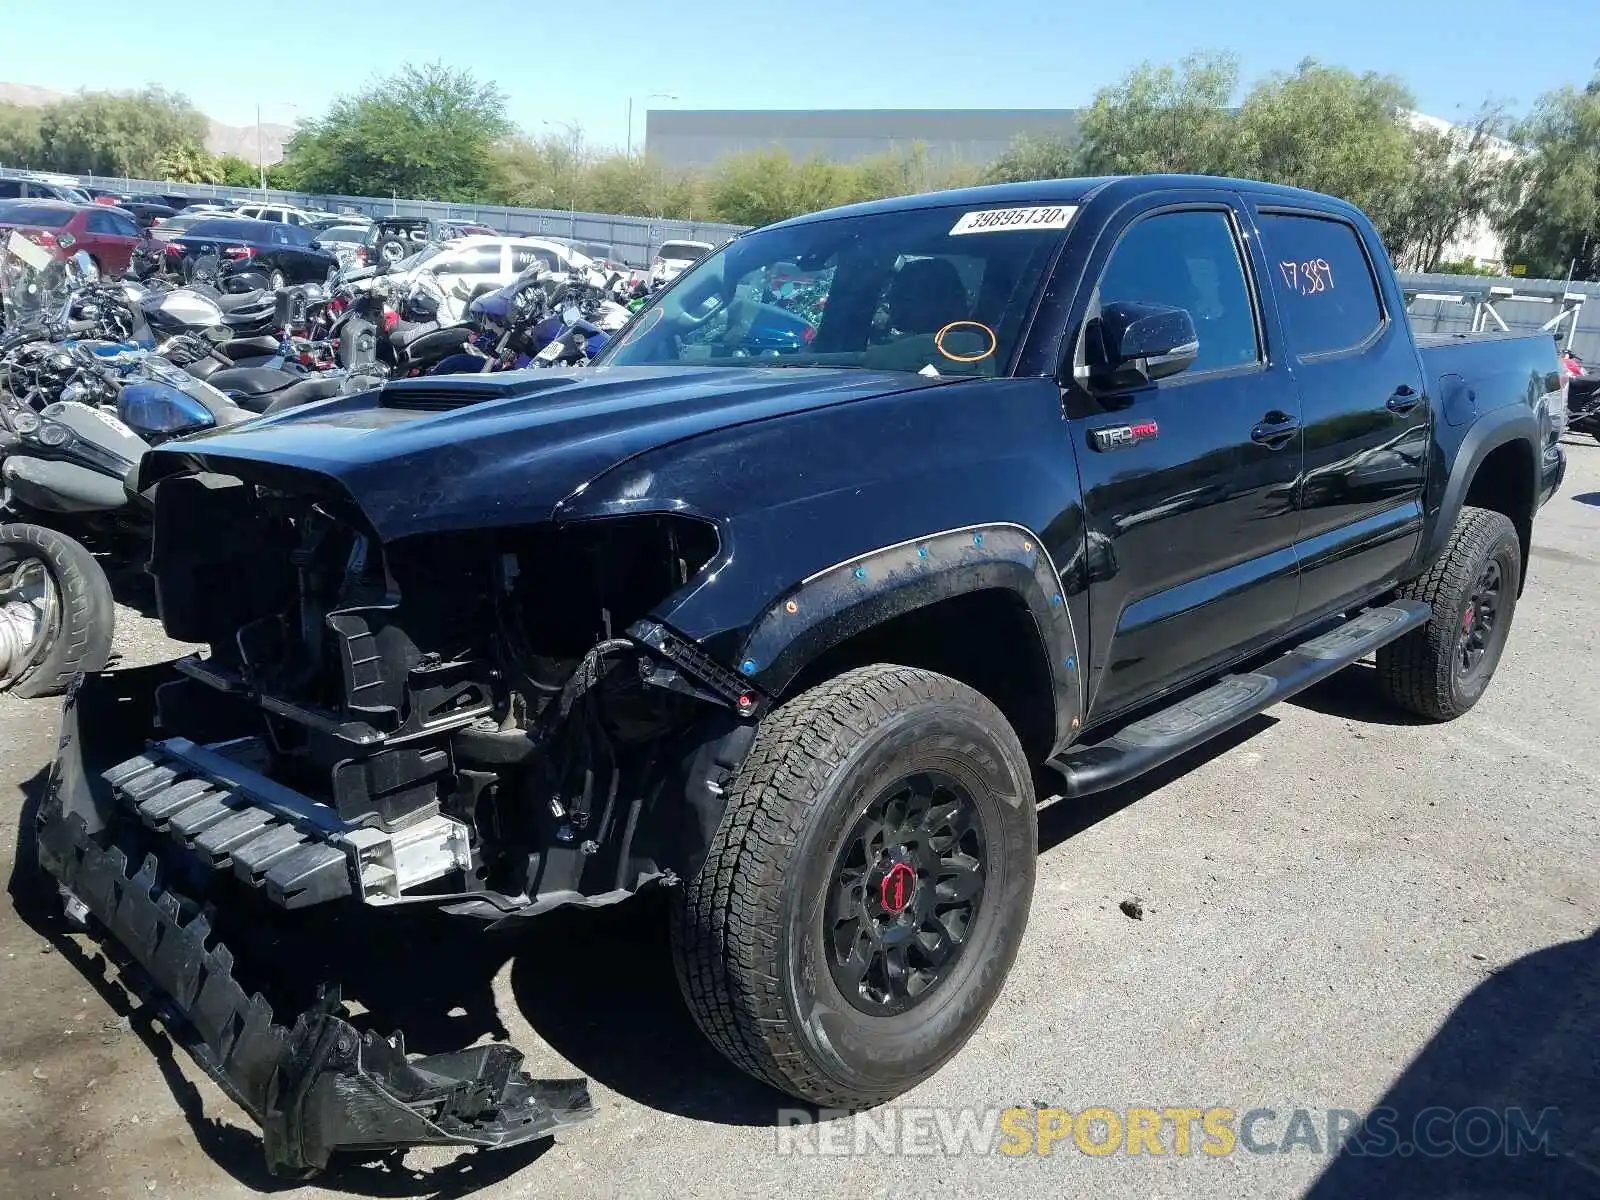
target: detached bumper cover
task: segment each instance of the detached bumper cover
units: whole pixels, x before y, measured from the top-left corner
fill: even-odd
[[[162,888],[153,854],[133,871],[123,850],[110,842],[117,818],[98,809],[80,738],[79,717],[81,696],[112,676],[82,678],[68,694],[56,767],[39,811],[37,835],[41,863],[67,894],[103,924],[116,945],[107,949],[141,970],[128,980],[195,1060],[261,1126],[269,1167],[276,1174],[304,1177],[324,1168],[334,1151],[440,1144],[501,1148],[526,1142],[593,1115],[585,1080],[535,1081],[519,1069],[523,1055],[507,1045],[494,1045],[408,1060],[400,1033],[387,1039],[349,1024],[335,988],[287,1026],[275,1022],[271,1007],[259,993],[248,997],[232,975],[233,955],[212,937],[210,924],[191,901]]]

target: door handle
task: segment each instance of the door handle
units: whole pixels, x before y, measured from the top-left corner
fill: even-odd
[[[1299,421],[1294,417],[1280,411],[1272,411],[1265,415],[1262,421],[1253,427],[1251,434],[1252,440],[1274,450],[1279,449],[1288,444],[1299,430]]]
[[[1408,385],[1402,385],[1386,400],[1386,408],[1393,412],[1402,414],[1411,411],[1421,400],[1422,396]]]

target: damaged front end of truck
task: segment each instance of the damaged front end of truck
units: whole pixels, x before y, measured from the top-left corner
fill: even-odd
[[[335,1151],[437,1143],[500,1148],[541,1136],[591,1113],[584,1081],[529,1079],[517,1051],[501,1044],[415,1059],[400,1038],[361,1028],[331,987],[317,1005],[285,1022],[234,979],[232,953],[213,936],[212,915],[245,892],[283,911],[338,905],[430,909],[503,926],[559,906],[604,906],[697,871],[721,812],[721,790],[748,745],[764,699],[752,685],[649,615],[716,562],[718,526],[698,516],[659,511],[559,522],[549,497],[523,497],[537,521],[503,513],[475,528],[438,528],[419,518],[473,485],[458,442],[382,492],[411,499],[379,516],[374,483],[266,453],[251,460],[249,431],[155,456],[141,480],[157,510],[151,568],[166,633],[208,648],[172,664],[80,678],[67,702],[59,758],[38,818],[40,860],[59,885],[69,915],[98,922],[147,988],[147,1001],[211,1076],[261,1125],[271,1168],[288,1176],[316,1173]]]

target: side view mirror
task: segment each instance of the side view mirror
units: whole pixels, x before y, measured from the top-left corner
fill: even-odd
[[[1099,389],[1114,390],[1137,386],[1179,373],[1194,364],[1200,347],[1192,316],[1186,309],[1168,305],[1119,302],[1105,305],[1090,327],[1086,345],[1090,382]]]

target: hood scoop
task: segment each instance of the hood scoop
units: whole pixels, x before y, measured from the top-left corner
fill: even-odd
[[[520,375],[516,378],[471,376],[423,377],[390,381],[380,391],[379,404],[386,408],[416,411],[448,411],[494,400],[501,400],[571,386],[571,378],[553,373],[543,380],[532,381]]]

